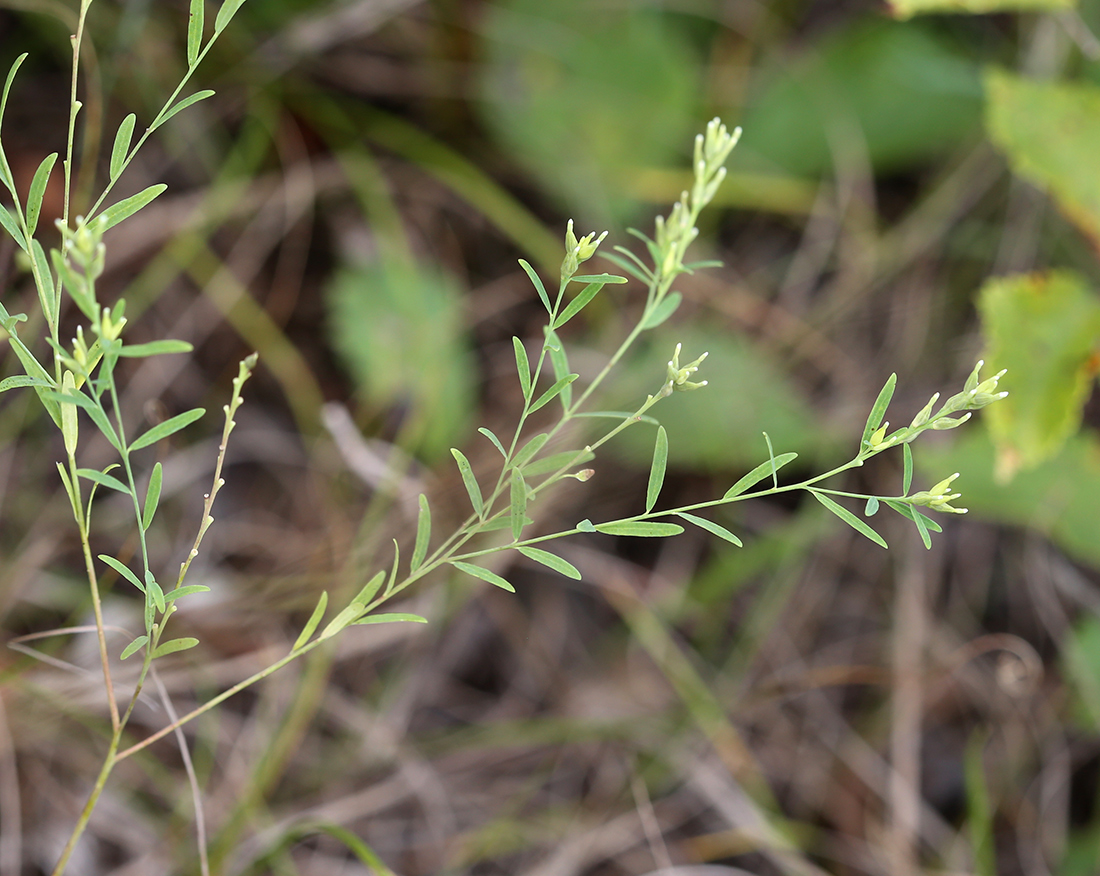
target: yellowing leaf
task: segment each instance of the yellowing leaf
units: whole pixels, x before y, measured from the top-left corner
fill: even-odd
[[[991,279],[981,290],[979,304],[987,346],[986,357],[993,369],[1009,369],[1004,383],[1011,394],[983,411],[998,450],[998,474],[1005,480],[1021,468],[1032,468],[1057,453],[1065,442],[1078,429],[1089,386],[1098,369],[1096,354],[1100,346],[1100,298],[1079,276],[1065,271]]]
[[[987,109],[986,124],[989,135],[997,147],[1006,154],[1013,171],[1025,179],[1049,190],[1066,216],[1095,240],[1100,242],[1100,88],[1092,85],[1043,82],[1017,77],[1004,71],[992,70],[986,76]]]

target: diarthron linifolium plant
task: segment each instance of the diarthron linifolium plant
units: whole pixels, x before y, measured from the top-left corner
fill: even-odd
[[[940,526],[923,511],[963,512],[949,504],[960,496],[950,491],[954,474],[927,490],[912,492],[912,441],[928,429],[955,429],[976,410],[1006,396],[996,388],[1001,374],[981,381],[979,361],[962,390],[938,406],[935,395],[907,426],[890,432],[884,420],[897,380],[891,375],[873,406],[852,460],[800,483],[780,485],[779,471],[796,458],[794,453],[775,453],[766,435],[768,458],[715,499],[676,508],[658,507],[668,453],[668,435],[649,412],[672,393],[703,389],[707,381],[696,379],[707,353],[684,363],[677,344],[660,384],[633,412],[591,411],[589,402],[640,335],[669,319],[682,299],[672,288],[678,277],[714,263],[685,263],[685,254],[698,233],[696,220],[724,180],[725,162],[739,137],[715,119],[694,142],[694,185],[657,224],[653,239],[633,231],[645,244],[649,262],[619,246],[607,258],[647,287],[639,318],[602,370],[579,391],[558,332],[608,285],[627,283],[621,275],[580,273],[581,266],[595,255],[606,234],[577,237],[570,222],[556,291],[551,295],[532,266],[520,261],[549,316],[533,362],[522,339],[512,339],[523,406],[510,437],[479,430],[501,455],[499,470],[490,481],[477,477],[463,452],[452,449],[472,510],[460,528],[441,539],[433,537],[430,502],[421,494],[415,542],[405,563],[395,542],[391,567],[368,576],[356,596],[325,623],[326,592],[286,656],[139,742],[122,749],[123,734],[154,660],[196,646],[194,638],[165,638],[166,625],[180,599],[209,588],[183,583],[212,519],[226,444],[255,356],[242,361],[228,405],[214,480],[191,551],[171,574],[150,568],[146,539],[158,507],[163,473],[159,461],[140,477],[142,451],[202,417],[201,408],[179,414],[133,438],[120,408],[115,372],[119,358],[189,352],[190,344],[172,339],[132,345],[124,342],[124,301],[105,307],[97,299],[96,282],[105,266],[104,232],[137,212],[166,189],[160,184],[103,209],[114,185],[152,131],[211,91],[179,96],[197,66],[244,0],[226,0],[219,9],[211,37],[205,38],[202,0],[191,1],[187,45],[187,74],[134,145],[135,116],[124,118],[114,141],[106,187],[84,217],[68,215],[77,111],[77,74],[84,23],[92,0],[82,0],[74,46],[71,109],[64,173],[65,203],[59,248],[47,252],[36,236],[42,200],[57,154],[44,158],[24,199],[17,190],[0,140],[0,180],[12,198],[12,207],[0,206],[0,222],[26,256],[41,310],[50,356],[44,358],[20,337],[18,326],[28,318],[0,306],[0,323],[24,373],[0,381],[0,391],[31,387],[62,434],[65,459],[56,463],[80,537],[94,612],[112,731],[100,773],[54,873],[62,873],[114,766],[288,663],[307,654],[351,625],[426,620],[414,614],[378,610],[415,582],[445,565],[510,591],[509,581],[474,561],[511,549],[570,578],[582,578],[573,564],[539,546],[579,532],[664,538],[682,533],[685,521],[739,546],[738,536],[697,512],[761,496],[804,489],[851,527],[885,548],[884,541],[866,522],[835,499],[859,499],[871,518],[883,503],[912,522],[926,545]],[[596,522],[584,519],[571,529],[524,538],[533,502],[562,479],[588,480],[596,450],[624,429],[641,422],[657,426],[644,509],[629,518]],[[141,657],[141,668],[132,695],[120,707],[111,678],[111,650],[102,618],[99,574],[109,568],[143,595],[145,628],[120,649],[119,658]],[[110,555],[93,556],[89,539],[98,488],[120,491],[131,499],[140,552],[137,569]],[[894,497],[836,491],[819,484],[899,445],[903,455],[902,491]],[[603,436],[573,451],[542,452],[567,425],[584,416],[612,421]],[[116,462],[99,471],[79,466],[81,437],[89,422],[119,454]],[[59,322],[70,300],[86,321],[67,345],[59,336]],[[550,404],[560,411],[552,427],[531,436],[525,428],[531,415]],[[25,56],[19,57],[7,78],[0,103],[0,122],[15,75]],[[487,546],[478,536],[494,531],[497,543]]]

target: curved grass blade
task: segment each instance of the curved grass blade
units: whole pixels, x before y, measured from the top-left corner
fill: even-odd
[[[869,440],[871,436],[880,426],[895,390],[897,379],[896,373],[892,373],[881,390],[871,410],[865,425],[860,445],[861,451],[869,446]]]
[[[650,537],[666,537],[678,535],[684,531],[683,527],[675,524],[641,521],[618,521],[602,524],[595,524],[595,530],[604,534],[619,536]]]
[[[521,554],[534,561],[554,570],[565,576],[575,580],[581,580],[581,573],[571,564],[562,558],[540,549],[525,546],[516,548]]]
[[[646,513],[652,511],[662,487],[666,471],[668,452],[667,434],[663,426],[659,426],[657,432],[647,489],[645,508]]]
[[[519,259],[519,263],[533,284],[542,302],[548,313],[552,313],[552,306],[544,286],[539,276],[532,266],[525,259]]]
[[[451,561],[451,565],[470,576],[478,578],[510,592],[515,592],[515,588],[505,579],[489,570],[482,567],[459,561]]]
[[[111,153],[109,176],[112,183],[121,174],[126,160],[128,156],[137,115],[130,113],[123,120],[116,134]],[[202,0],[193,0],[192,7],[196,1],[202,6]]]
[[[468,460],[459,450],[451,447],[451,452],[455,459],[475,513],[478,518],[483,518],[483,498],[478,484]]]
[[[769,458],[770,470],[773,482],[773,489],[778,489],[778,484],[776,462],[773,447],[767,432],[763,432],[768,450]]]
[[[677,512],[677,516],[689,521],[700,528],[717,536],[739,547],[743,547],[743,543],[738,537],[728,530],[715,522],[706,519],[686,512]]]
[[[887,544],[878,533],[849,511],[838,504],[827,496],[815,490],[809,490],[822,505],[858,532],[877,544],[884,548],[888,548]]]
[[[175,416],[153,427],[131,443],[128,449],[130,452],[147,447],[173,434],[202,417],[206,413],[204,408],[195,408]]]
[[[431,531],[431,513],[427,498],[424,494],[419,494],[419,505],[418,521],[413,554],[410,560],[410,573],[414,572],[419,568],[427,554]]]
[[[0,100],[0,122],[2,122],[12,84],[19,68],[29,55],[25,51],[16,58],[9,71]],[[0,179],[12,194],[16,208],[16,213],[20,213],[18,196],[9,164],[1,145],[0,148]]]
[[[779,470],[797,457],[797,453],[789,452],[779,455],[756,467],[740,479],[723,495],[723,499],[730,499],[740,495],[769,475]]]

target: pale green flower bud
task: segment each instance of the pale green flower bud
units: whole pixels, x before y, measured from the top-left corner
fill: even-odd
[[[567,222],[566,241],[566,255],[561,266],[561,277],[567,278],[575,274],[581,263],[591,258],[596,252],[600,244],[607,237],[608,231],[602,232],[597,238],[593,232],[578,239],[573,230],[573,220],[571,219]]]
[[[964,423],[971,417],[971,413],[966,413],[963,417],[957,418],[944,417],[933,421],[931,428],[935,430],[947,430],[956,428]]]
[[[675,349],[673,357],[667,364],[667,374],[664,395],[672,391],[689,391],[701,388],[707,385],[708,381],[692,382],[688,378],[698,371],[701,364],[710,353],[705,352],[694,361],[682,367],[679,363],[679,357],[682,346],[679,342]]]
[[[949,492],[951,483],[959,477],[959,473],[955,473],[937,484],[927,491],[922,491],[912,495],[906,501],[912,505],[926,507],[936,511],[961,514],[967,513],[968,509],[952,507],[949,503],[954,500],[961,497],[961,494]]]
[[[935,393],[928,402],[914,418],[911,423],[909,428],[916,428],[923,425],[929,420],[932,409],[940,397],[940,393]]]

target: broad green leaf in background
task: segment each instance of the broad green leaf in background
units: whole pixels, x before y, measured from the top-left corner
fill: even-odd
[[[1052,11],[1073,8],[1076,4],[1076,0],[887,0],[890,10],[894,16],[903,19],[919,14],[932,13],[938,14],[947,13],[980,14],[1006,12],[1033,11]]]
[[[1077,275],[1067,270],[996,278],[987,282],[980,293],[979,304],[987,347],[986,358],[994,371],[1006,368],[1010,396],[985,410],[985,418],[998,448],[998,473],[1006,479],[1021,468],[1030,468],[1051,457],[1080,426],[1083,406],[1098,369],[1097,354],[1100,350],[1100,296]]]
[[[1022,78],[1000,70],[989,70],[985,80],[987,99],[986,124],[990,138],[1007,157],[1014,172],[1030,182],[1048,189],[1064,213],[1096,242],[1100,242],[1100,87],[1081,83],[1058,83]]]
[[[559,197],[564,205],[592,217],[600,226],[629,219],[637,208],[635,200],[625,195],[624,176],[646,166],[673,164],[679,159],[700,114],[699,62],[683,33],[681,21],[639,4],[602,5],[596,10],[588,0],[502,0],[483,9],[484,58],[482,88],[485,123],[518,161],[538,176],[548,193]]]
[[[773,173],[779,171],[807,178],[832,174],[837,161],[869,161],[879,171],[897,170],[936,157],[963,141],[976,129],[981,107],[981,86],[978,66],[923,23],[895,23],[877,16],[836,28],[797,57],[778,56],[763,71],[743,117],[744,134],[737,149],[737,168]]]
[[[328,325],[335,346],[366,403],[377,413],[392,406],[406,410],[402,436],[409,447],[432,461],[451,447],[462,443],[474,405],[474,371],[460,310],[458,284],[433,267],[396,262],[389,264],[374,263],[338,273],[327,290]]]

